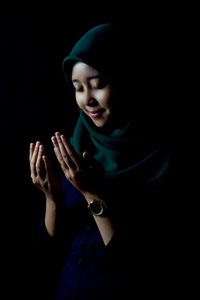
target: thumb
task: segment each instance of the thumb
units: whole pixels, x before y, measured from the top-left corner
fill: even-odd
[[[102,168],[101,164],[97,161],[96,160],[93,156],[92,156],[86,151],[84,152],[83,153],[83,158],[90,168],[93,167],[91,168],[95,167]]]
[[[86,160],[90,160],[92,158],[90,154],[86,151],[84,152],[83,153],[83,158]]]

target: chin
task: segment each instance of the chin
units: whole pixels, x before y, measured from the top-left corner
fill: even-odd
[[[107,123],[105,120],[93,120],[93,123],[99,128],[100,128],[104,127]]]
[[[96,127],[101,128],[105,126],[105,124],[104,123],[94,122],[92,123],[94,123]]]

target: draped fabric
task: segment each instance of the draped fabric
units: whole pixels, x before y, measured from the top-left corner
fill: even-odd
[[[136,136],[134,129],[134,125],[133,121],[129,121],[127,125],[122,129],[116,129],[108,135],[98,132],[87,119],[81,111],[80,116],[75,129],[71,142],[75,148],[75,150],[81,155],[85,150],[92,154],[97,161],[100,162],[104,169],[104,175],[106,180],[113,181],[120,178],[130,176],[132,181],[132,184],[138,187],[149,184],[153,184],[161,180],[167,171],[170,159],[169,153],[161,148],[158,144],[150,142],[147,137]]]

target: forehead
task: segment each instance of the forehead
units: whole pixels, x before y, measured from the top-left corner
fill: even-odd
[[[88,65],[84,63],[80,62],[76,62],[73,67],[72,70],[72,80],[82,78],[87,78],[93,76],[97,76],[99,75],[98,71],[95,70],[95,69]]]

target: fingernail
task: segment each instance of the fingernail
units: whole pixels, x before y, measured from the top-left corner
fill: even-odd
[[[88,152],[84,152],[83,155],[84,158],[86,159],[90,158],[90,156]]]

